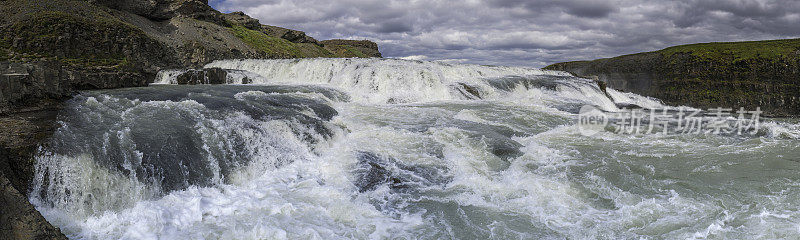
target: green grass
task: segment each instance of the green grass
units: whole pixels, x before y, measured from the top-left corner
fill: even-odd
[[[343,46],[345,50],[346,50],[348,55],[351,55],[355,57],[363,58],[367,58],[368,56],[359,50],[353,47],[349,46]]]
[[[272,56],[281,57],[296,58],[307,57],[296,44],[284,39],[269,36],[259,31],[251,30],[239,25],[236,25],[230,28],[234,35],[250,46],[258,51],[262,51]]]
[[[681,53],[687,53],[702,59],[713,60],[721,60],[725,59],[733,61],[756,59],[760,58],[771,59],[797,56],[800,49],[800,39],[788,39],[786,40],[751,41],[745,42],[727,42],[694,44],[671,47],[658,51],[668,57]]]
[[[77,33],[93,33],[98,36],[116,36],[120,35],[132,38],[146,38],[143,32],[135,27],[116,19],[108,18],[97,15],[88,17],[79,16],[59,11],[44,11],[42,12],[34,12],[29,15],[31,19],[14,23],[9,29],[12,34],[28,43],[38,43],[23,45],[22,49],[8,49],[21,54],[24,58],[52,58],[57,56],[52,54],[55,50],[64,53],[60,60],[65,63],[78,66],[100,66],[107,64],[106,66],[119,66],[123,62],[127,62],[122,53],[105,51],[98,49],[92,49],[84,48],[76,49],[61,47],[58,43],[60,38]],[[96,46],[100,44],[91,41],[103,41],[103,39],[95,39],[89,36],[86,46]]]
[[[46,11],[42,12],[37,12],[32,14],[30,19],[26,21],[21,21],[16,23],[11,26],[11,31],[18,34],[23,34],[31,40],[44,40],[61,37],[65,30],[61,27],[68,26],[85,30],[110,31],[117,31],[121,30],[134,32],[136,29],[131,25],[118,20],[98,16],[88,17],[82,17],[58,11]]]
[[[352,46],[344,45],[326,45],[326,47],[338,57],[344,57],[348,58],[355,57],[364,58],[368,58],[369,56],[365,54],[357,48]]]

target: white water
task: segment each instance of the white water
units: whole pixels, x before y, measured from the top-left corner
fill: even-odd
[[[615,111],[614,103],[589,81],[535,69],[475,66],[383,59],[313,59],[305,60],[236,60],[215,62],[207,66],[248,71],[262,76],[256,85],[282,85],[278,87],[250,86],[169,86],[85,93],[71,101],[55,140],[38,159],[34,193],[30,199],[44,215],[70,237],[80,239],[574,239],[691,239],[792,238],[800,233],[800,163],[800,126],[795,122],[769,121],[766,135],[745,138],[710,135],[619,135],[605,132],[589,137],[581,135],[574,123],[576,105],[591,104]],[[618,102],[648,107],[663,107],[657,100],[611,90],[608,94]],[[375,165],[390,172],[392,179],[369,186],[369,173],[380,175]],[[153,174],[153,169],[169,169],[174,160],[185,163],[180,171]],[[482,100],[469,93],[460,83],[476,88]],[[324,105],[336,110],[336,116],[328,120]],[[191,178],[193,172],[207,178]],[[349,96],[341,98],[336,89]]]
[[[569,77],[568,73],[556,71],[548,71],[531,68],[453,64],[392,59],[289,59],[285,60],[226,60],[212,62],[204,67],[242,70],[262,76],[253,78],[255,84],[322,84],[335,87],[348,93],[355,101],[369,103],[409,103],[466,99],[463,83],[480,91],[483,99],[502,99],[508,97],[508,93],[499,91],[488,84],[485,80],[510,76],[550,76]],[[561,87],[560,90],[569,92],[557,96],[516,91],[512,98],[546,98],[553,97],[586,100],[599,104],[603,109],[610,110],[617,109],[592,83],[577,84],[568,82],[578,89],[573,89]],[[167,78],[163,78],[158,82],[164,84],[174,82]],[[537,99],[541,101],[547,101],[552,99]]]

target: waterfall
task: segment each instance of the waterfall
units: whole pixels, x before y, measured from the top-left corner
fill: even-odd
[[[225,69],[228,85],[177,85],[176,78],[188,70],[162,70],[152,87],[87,91],[68,101],[59,116],[60,127],[36,157],[35,174],[30,200],[44,216],[72,239],[442,239],[474,239],[701,238],[706,237],[737,238],[759,234],[768,238],[797,234],[799,182],[797,177],[800,128],[797,122],[777,120],[765,123],[766,133],[754,136],[713,135],[627,135],[604,132],[585,137],[575,124],[579,109],[588,104],[607,112],[619,111],[617,105],[666,108],[659,100],[610,89],[604,93],[595,82],[559,72],[519,67],[486,66],[391,59],[291,59],[283,60],[221,60],[204,67]]]

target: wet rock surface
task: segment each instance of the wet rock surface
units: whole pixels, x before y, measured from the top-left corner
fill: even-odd
[[[373,191],[382,185],[387,185],[391,190],[401,192],[417,191],[421,188],[445,184],[452,180],[446,173],[446,169],[441,167],[429,166],[412,166],[399,163],[394,159],[385,157],[369,152],[359,152],[356,154],[358,161],[354,174],[358,179],[354,182],[359,192]]]
[[[178,75],[176,79],[178,84],[183,85],[210,84],[223,84],[227,83],[227,73],[225,70],[218,68],[206,68],[208,69],[194,70],[190,70],[185,73]]]
[[[42,215],[28,202],[26,197],[22,194],[12,185],[10,181],[3,176],[0,176],[0,204],[3,206],[0,210],[0,233],[0,239],[67,239],[58,228],[54,227],[46,221]]]
[[[55,119],[61,105],[57,103],[49,103],[49,104],[21,109],[12,114],[0,115],[0,207],[0,239],[67,239],[57,228],[50,225],[34,208],[28,201],[27,192],[34,173],[34,156],[38,149],[38,144],[51,136],[58,126]]]

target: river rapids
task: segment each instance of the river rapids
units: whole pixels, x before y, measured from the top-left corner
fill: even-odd
[[[390,59],[309,59],[301,60],[220,60],[205,66],[232,70],[228,75],[231,85],[174,85],[179,70],[163,71],[150,87],[82,92],[71,100],[58,117],[60,128],[39,151],[30,201],[52,223],[72,239],[666,239],[759,239],[794,238],[800,235],[800,124],[794,119],[765,119],[758,133],[748,135],[700,134],[625,134],[603,131],[587,137],[575,123],[581,106],[590,105],[604,112],[620,111],[619,105],[670,109],[655,99],[608,89],[606,94],[591,80],[576,78],[566,73],[529,68],[469,65]]]

